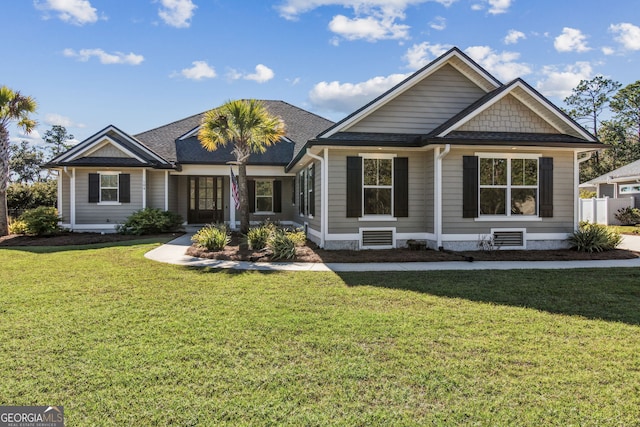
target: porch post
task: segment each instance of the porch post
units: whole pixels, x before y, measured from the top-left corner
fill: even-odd
[[[72,167],[72,172],[70,180],[70,221],[71,229],[74,230],[76,223],[76,169]]]
[[[169,210],[169,188],[168,190],[169,184],[169,171],[165,169],[164,186],[164,210],[167,211]]]
[[[146,169],[142,169],[142,207],[144,210],[147,206],[146,207],[147,196],[146,198],[147,192],[147,182]]]

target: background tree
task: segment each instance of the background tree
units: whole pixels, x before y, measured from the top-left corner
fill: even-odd
[[[628,85],[618,91],[613,97],[611,103],[611,108],[617,119],[621,121],[628,127],[634,130],[635,142],[637,143],[640,138],[640,80]]]
[[[47,147],[51,154],[52,158],[55,157],[71,148],[74,145],[68,142],[75,138],[74,135],[68,133],[65,127],[60,125],[53,125],[52,128],[44,133],[43,139]]]
[[[11,144],[10,149],[10,182],[31,183],[42,180],[41,171],[42,173],[41,165],[44,159],[44,153],[40,148],[30,145],[28,141],[23,141],[19,144]]]
[[[10,149],[9,131],[8,127],[10,123],[15,122],[19,127],[23,128],[26,133],[30,133],[36,125],[35,121],[29,117],[29,114],[35,112],[37,105],[34,99],[30,97],[21,95],[19,92],[15,92],[6,86],[0,87],[0,236],[8,235],[7,188],[9,177]]]
[[[573,118],[582,123],[585,123],[586,127],[590,129],[594,136],[598,136],[599,125],[600,121],[599,118],[602,112],[608,107],[611,100],[611,95],[618,90],[621,86],[619,82],[604,78],[603,76],[597,76],[590,80],[581,80],[578,84],[572,91],[572,95],[564,99],[565,104],[571,108],[566,112]]]
[[[233,145],[233,152],[239,170],[238,179],[241,227],[241,232],[246,234],[249,229],[248,187],[246,172],[246,166],[249,156],[253,153],[263,153],[267,147],[279,141],[285,134],[284,124],[280,118],[270,114],[262,103],[256,100],[237,100],[229,101],[220,107],[206,113],[197,137],[205,149],[212,151],[229,143]]]

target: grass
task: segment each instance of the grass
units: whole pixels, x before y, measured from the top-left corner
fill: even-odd
[[[64,405],[67,426],[238,425],[585,425],[638,425],[640,413],[640,269],[378,273],[272,273],[193,269],[155,263],[142,257],[155,243],[142,242],[71,250],[22,248],[0,250],[0,405]]]

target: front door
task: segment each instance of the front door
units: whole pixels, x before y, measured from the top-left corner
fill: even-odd
[[[203,176],[189,176],[189,201],[188,222],[194,224],[215,223],[224,221],[224,206],[223,177]]]

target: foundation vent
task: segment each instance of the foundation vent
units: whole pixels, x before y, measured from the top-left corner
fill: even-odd
[[[393,247],[393,230],[362,230],[362,248],[388,248]]]
[[[525,244],[524,241],[524,231],[499,231],[497,230],[493,232],[494,245],[502,248],[513,247],[523,248]]]

